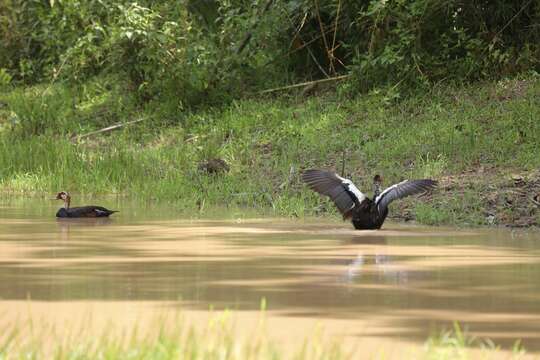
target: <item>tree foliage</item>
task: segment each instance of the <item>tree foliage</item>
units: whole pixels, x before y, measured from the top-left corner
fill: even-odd
[[[4,0],[0,9],[0,70],[15,81],[30,83],[60,79],[78,82],[92,76],[108,73],[120,75],[144,102],[154,98],[175,99],[181,107],[216,101],[295,81],[318,79],[340,74],[352,74],[347,86],[353,90],[365,91],[377,86],[398,84],[414,86],[445,80],[469,81],[540,69],[540,4],[534,0],[285,0],[158,0],[123,1],[110,0]]]

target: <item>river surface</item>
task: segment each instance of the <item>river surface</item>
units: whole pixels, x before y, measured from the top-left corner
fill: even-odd
[[[197,318],[207,316],[210,310],[232,309],[240,321],[254,322],[264,298],[270,331],[282,342],[300,343],[312,328],[321,323],[333,335],[376,348],[389,344],[422,344],[427,338],[457,321],[473,335],[490,339],[508,349],[518,338],[529,352],[540,352],[540,233],[502,230],[430,228],[387,222],[381,231],[354,231],[349,223],[317,219],[292,220],[271,218],[251,218],[242,212],[226,210],[216,212],[223,219],[182,219],[172,207],[144,206],[106,198],[96,202],[122,211],[109,219],[56,219],[54,215],[59,204],[44,199],[20,200],[0,199],[0,311],[3,323],[19,321],[26,316],[54,323],[70,324],[91,322],[98,328],[110,322],[130,326],[154,311],[180,310]]]

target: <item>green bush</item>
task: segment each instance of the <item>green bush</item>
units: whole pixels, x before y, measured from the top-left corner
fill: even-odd
[[[166,104],[172,113],[203,104],[214,104],[272,87],[299,81],[317,79],[344,73],[353,75],[345,88],[351,92],[367,91],[380,86],[392,86],[390,101],[400,96],[400,89],[428,86],[441,81],[469,81],[487,78],[498,78],[530,70],[540,71],[540,5],[536,1],[474,0],[363,0],[359,1],[309,0],[290,0],[286,1],[248,0],[119,1],[115,0],[5,0],[0,12],[0,68],[5,68],[15,81],[29,83],[62,79],[78,82],[104,73],[122,76],[130,82],[127,90],[137,94],[141,103],[156,100]]]
[[[137,93],[142,102],[158,98],[163,102],[175,102],[175,111],[205,102],[210,103],[237,96],[252,86],[267,86],[272,83],[272,77],[285,79],[286,68],[278,64],[264,70],[281,41],[279,22],[281,18],[279,13],[271,14],[260,21],[257,17],[262,5],[239,6],[226,1],[216,3],[216,16],[211,27],[202,25],[195,14],[189,12],[185,2],[167,1],[142,1],[138,3],[111,0],[30,2],[12,0],[0,14],[0,39],[4,40],[0,48],[5,56],[0,56],[0,66],[13,71],[17,80],[29,83],[57,79],[79,82],[103,73],[120,74],[130,81],[128,90]],[[250,36],[250,51],[238,52],[239,44],[253,29],[257,31]]]
[[[471,1],[453,0],[449,1],[417,0],[403,0],[399,1],[370,1],[369,6],[359,11],[357,23],[358,31],[367,34],[353,59],[351,69],[360,88],[368,89],[375,85],[404,82],[416,85],[451,79],[465,81],[491,77],[498,77],[539,67],[540,49],[538,45],[540,34],[537,30],[531,31],[531,26],[540,19],[540,7],[530,1],[489,1],[479,0]]]

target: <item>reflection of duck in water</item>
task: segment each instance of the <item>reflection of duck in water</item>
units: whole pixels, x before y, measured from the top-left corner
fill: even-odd
[[[389,254],[390,250],[385,236],[381,236],[382,232],[366,236],[365,233],[362,235],[357,235],[343,243],[350,245],[359,245],[357,254],[344,262],[339,262],[346,266],[346,270],[339,273],[339,282],[344,282],[348,285],[359,283],[365,283],[377,284],[381,283],[405,285],[409,279],[409,270],[404,264],[400,263],[400,259],[394,256]]]
[[[388,255],[380,253],[376,253],[373,255],[366,255],[362,253],[360,253],[348,264],[346,275],[346,281],[350,283],[361,278],[363,274],[365,266],[369,266],[375,270],[378,275],[378,277],[384,279],[385,282],[388,282],[400,284],[404,284],[408,282],[409,275],[407,270],[398,265],[393,264],[392,257]]]
[[[64,218],[88,218],[107,217],[114,213],[119,211],[109,210],[103,207],[91,205],[89,206],[75,207],[71,208],[70,203],[71,197],[67,192],[63,191],[57,194],[55,200],[64,200],[64,206],[58,210],[55,217]]]
[[[366,255],[360,251],[354,259],[347,264],[347,272],[345,276],[347,281],[348,282],[352,282],[355,278],[359,278],[362,276],[362,272],[365,265],[370,262],[370,259],[374,256],[370,255]],[[368,245],[369,248],[374,247],[377,249],[381,246],[386,245],[386,237],[377,235],[378,236],[369,235],[367,236],[363,235],[359,235],[346,242],[348,244],[363,245]],[[379,255],[375,254],[375,263],[377,263],[377,258]],[[386,256],[385,254],[380,256]]]
[[[326,195],[334,202],[344,219],[350,219],[356,229],[380,229],[388,214],[388,206],[392,201],[403,198],[410,195],[422,193],[432,189],[436,186],[437,182],[430,179],[412,180],[410,181],[406,180],[391,186],[381,192],[380,187],[383,179],[377,174],[374,178],[374,200],[370,199],[365,195],[348,179],[343,178],[332,172],[328,171],[311,169],[305,171],[302,175],[303,179],[311,189],[321,194]]]
[[[97,217],[75,218],[63,218],[59,217],[56,221],[59,228],[59,232],[61,240],[66,241],[70,240],[70,233],[73,228],[76,232],[78,228],[83,230],[84,232],[84,228],[91,227],[112,225],[115,222],[108,217]]]

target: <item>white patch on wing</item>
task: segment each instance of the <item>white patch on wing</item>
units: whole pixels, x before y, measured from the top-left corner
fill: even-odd
[[[352,192],[356,197],[357,198],[359,203],[362,203],[366,198],[366,197],[352,182],[348,179],[343,178],[336,174],[337,177],[341,180],[343,184],[347,185],[348,190]]]
[[[375,200],[375,204],[378,204],[381,199],[382,199],[384,195],[393,189],[404,183],[408,182],[408,180],[405,180],[401,182],[393,185],[385,189],[382,193],[377,196]]]

